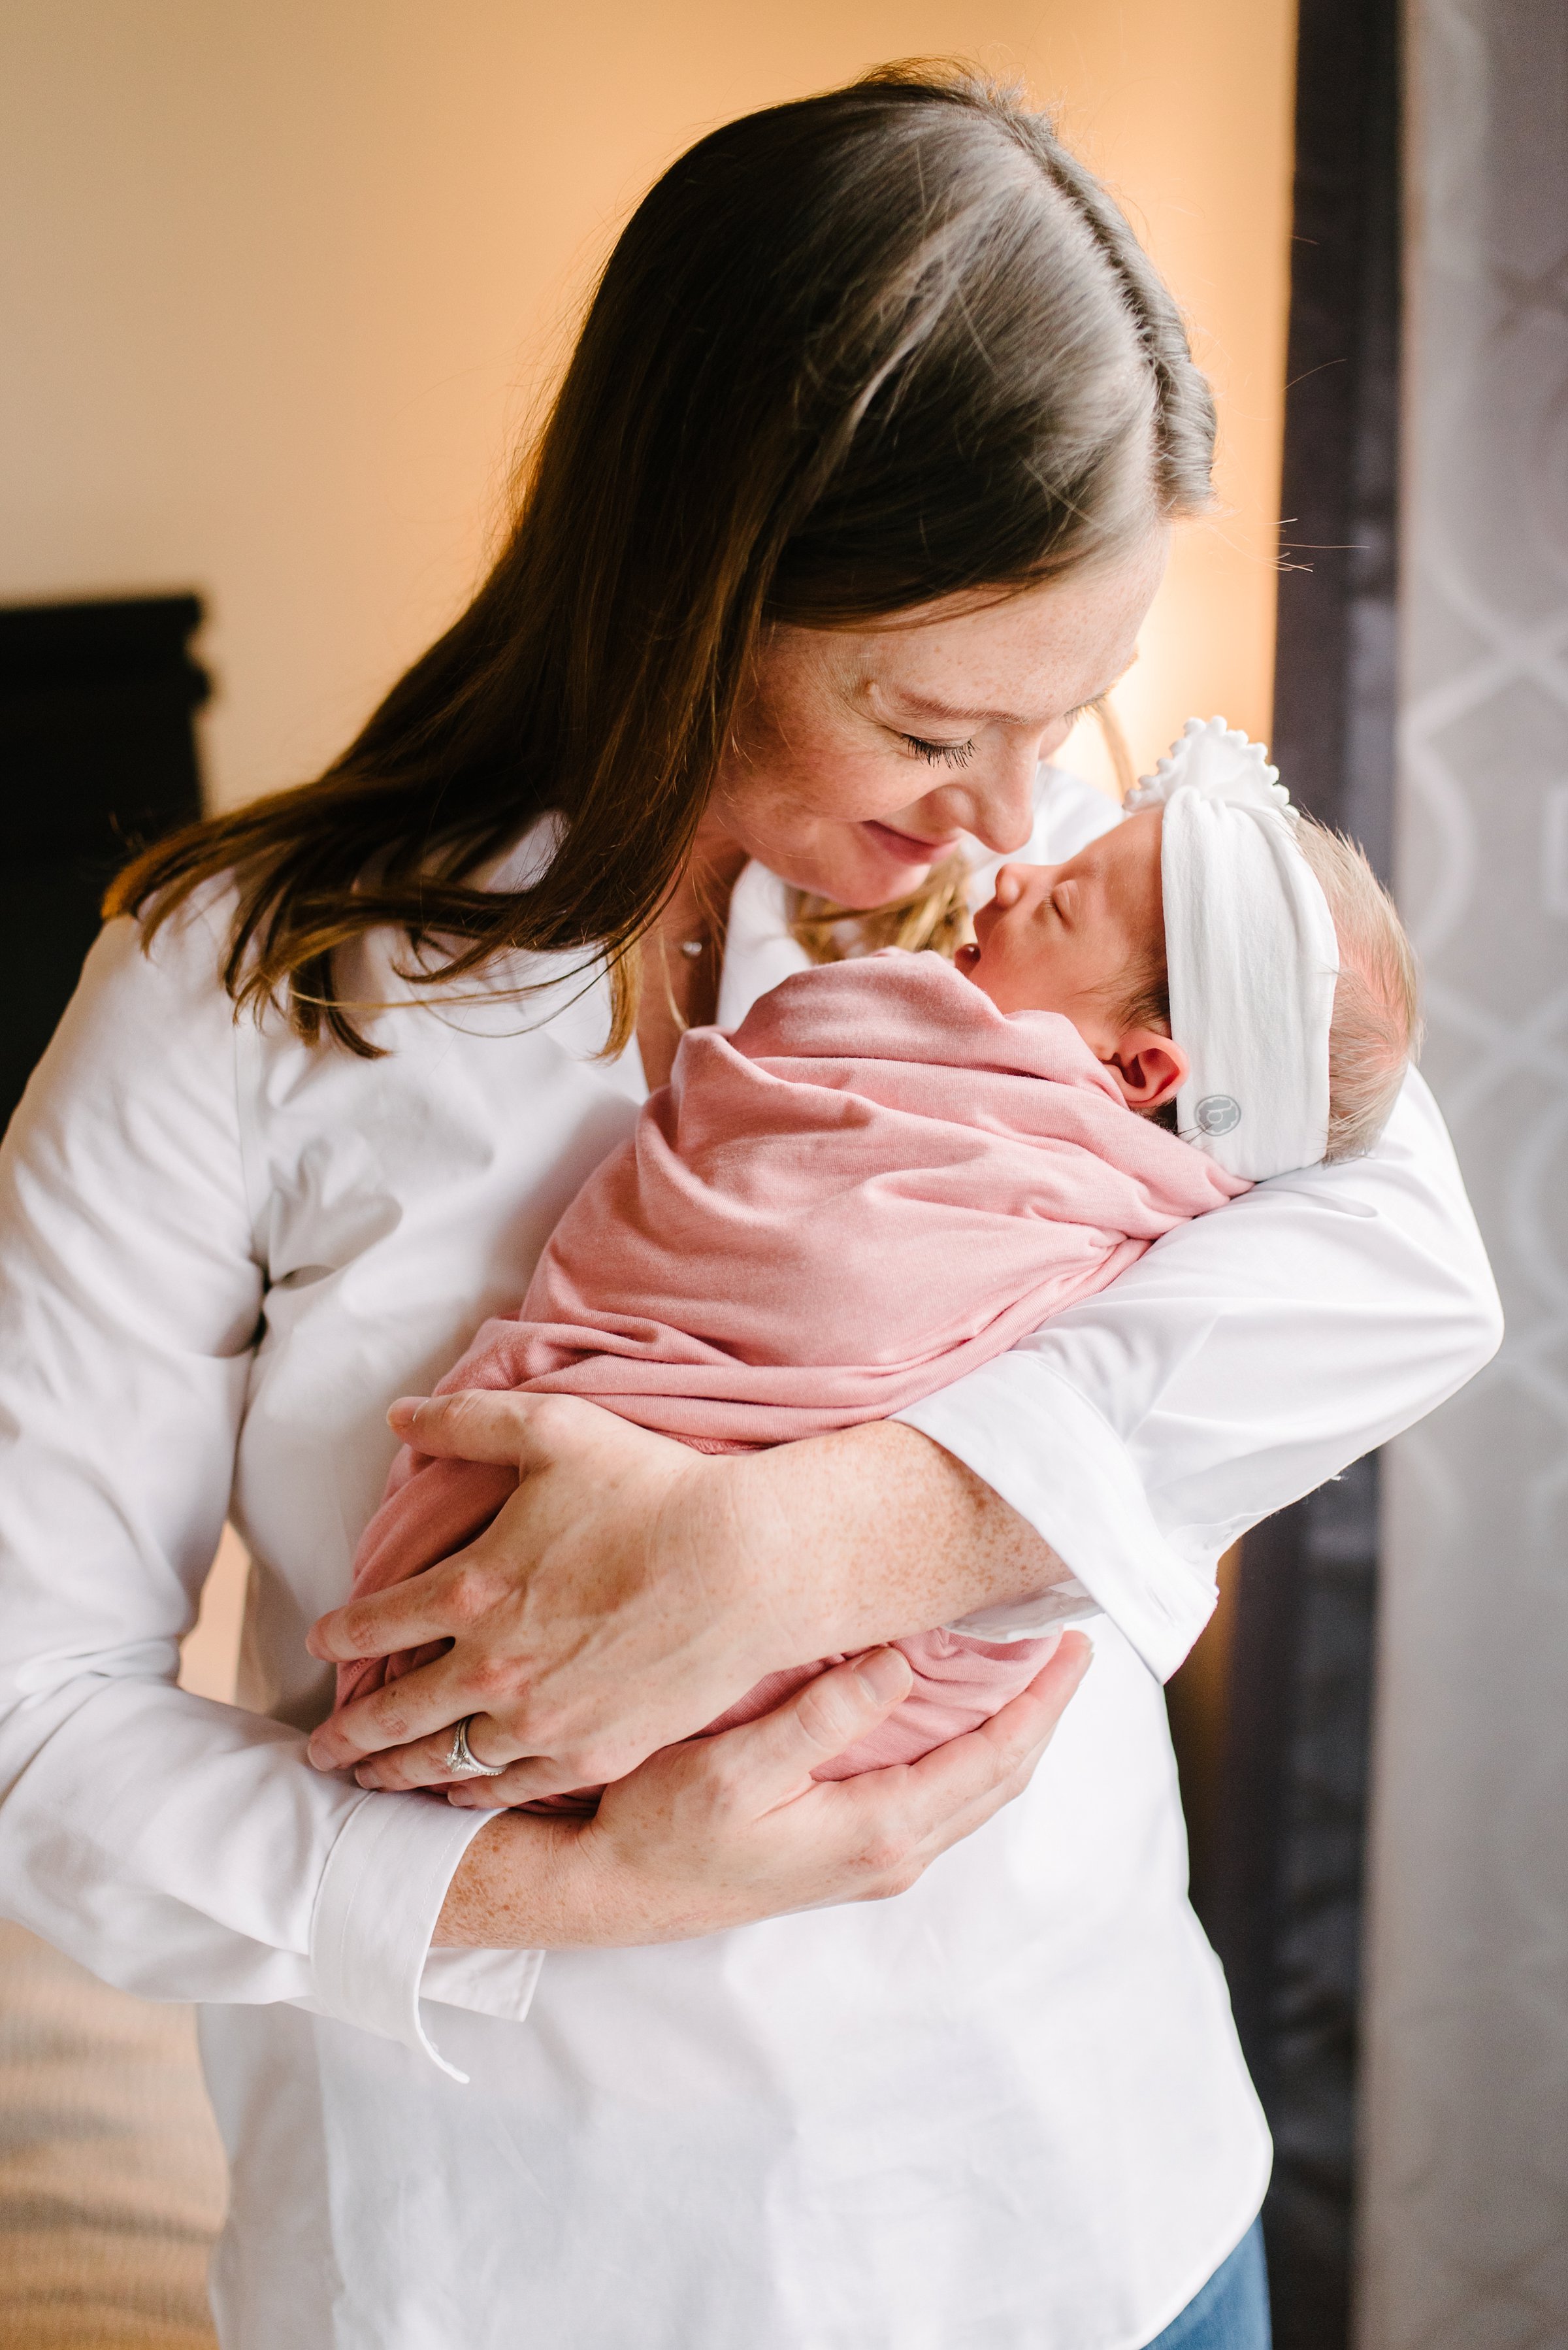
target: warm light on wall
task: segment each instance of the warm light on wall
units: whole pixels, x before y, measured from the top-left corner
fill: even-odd
[[[1187,715],[1223,712],[1232,723],[1266,739],[1272,702],[1276,544],[1288,310],[1295,7],[1277,1],[1253,9],[1215,0],[1205,5],[1052,6],[1032,45],[1032,83],[1043,98],[1060,91],[1065,130],[1122,200],[1188,313],[1197,355],[1215,384],[1220,423],[1214,514],[1178,534],[1168,581],[1143,632],[1139,660],[1114,699],[1140,771],[1169,744]],[[1075,764],[1097,767],[1097,747],[1085,728],[1069,747]]]
[[[571,11],[482,0],[455,10],[404,0],[369,16],[340,0],[285,12],[247,0],[194,17],[183,0],[151,0],[132,12],[86,0],[68,42],[51,10],[15,13],[0,88],[0,190],[16,259],[7,300],[11,348],[29,354],[0,398],[0,598],[198,585],[213,612],[205,649],[220,686],[206,728],[210,779],[223,801],[305,776],[331,755],[393,675],[450,617],[478,573],[513,447],[618,224],[657,170],[707,126],[745,109],[834,82],[888,57],[961,52],[1029,84],[1127,203],[1189,313],[1221,399],[1220,511],[1184,537],[1120,704],[1140,764],[1158,751],[1190,710],[1267,729],[1286,284],[1293,8],[1289,0],[795,0],[788,10],[738,10],[717,0],[587,0]]]

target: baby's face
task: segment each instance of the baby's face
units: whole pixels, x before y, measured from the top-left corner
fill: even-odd
[[[1163,810],[1154,807],[1127,818],[1068,861],[1055,866],[1004,865],[998,873],[993,899],[975,914],[976,944],[960,949],[955,964],[1004,1013],[1033,1009],[1054,1012],[1072,1019],[1094,1047],[1106,1023],[1107,997],[1165,954],[1160,858]]]

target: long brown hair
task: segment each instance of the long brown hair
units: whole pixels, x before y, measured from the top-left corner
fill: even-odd
[[[505,951],[587,951],[613,968],[616,1043],[635,1025],[639,958],[628,951],[653,921],[689,858],[760,630],[773,619],[815,627],[863,624],[962,591],[1014,589],[1116,554],[1158,515],[1196,511],[1207,498],[1214,414],[1171,298],[1106,193],[1016,96],[953,68],[890,67],[846,88],[745,117],[706,136],[657,182],[618,241],[523,480],[508,542],[468,610],[403,677],[324,776],[177,834],[143,854],[115,883],[106,910],[140,912],[149,937],[202,884],[232,874],[236,896],[223,980],[237,1006],[283,1005],[300,1036],[374,1051],[333,984],[335,953],[375,926],[398,925],[421,951],[420,980],[450,984]],[[554,860],[523,890],[475,888],[475,871],[550,809],[565,819]]]

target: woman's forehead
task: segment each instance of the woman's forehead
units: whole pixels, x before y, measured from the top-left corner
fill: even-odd
[[[935,717],[1042,725],[1107,690],[1136,656],[1137,635],[1164,568],[1164,533],[1119,562],[968,608],[929,610],[866,629],[844,632],[841,655],[869,690],[924,701]]]

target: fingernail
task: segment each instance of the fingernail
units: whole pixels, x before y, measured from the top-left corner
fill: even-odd
[[[867,1654],[856,1666],[857,1678],[869,1695],[878,1703],[884,1703],[905,1693],[911,1681],[910,1669],[901,1653],[895,1648],[885,1648]]]
[[[389,1407],[387,1415],[389,1422],[396,1426],[400,1419],[411,1419],[428,1398],[417,1396],[408,1396],[397,1399]]]

